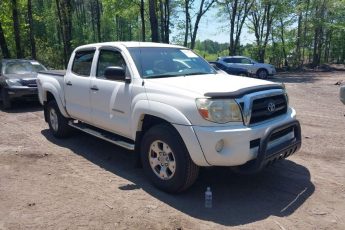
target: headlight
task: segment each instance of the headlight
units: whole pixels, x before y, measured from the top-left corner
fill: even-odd
[[[235,100],[229,99],[196,99],[196,103],[198,110],[200,114],[203,118],[212,122],[218,123],[222,123],[222,124],[230,122],[242,122],[242,116],[241,111],[238,104],[237,104]]]
[[[14,86],[22,86],[21,82],[20,84],[20,79],[6,79],[6,82],[9,87]]]

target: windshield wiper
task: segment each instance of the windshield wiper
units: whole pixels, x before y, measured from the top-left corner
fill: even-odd
[[[184,74],[184,76],[197,75],[211,74],[212,73],[204,72],[195,72],[191,73],[188,73]]]
[[[161,78],[176,77],[181,75],[169,74],[158,74],[160,75],[145,76],[146,79]]]

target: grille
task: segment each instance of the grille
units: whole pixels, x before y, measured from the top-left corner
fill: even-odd
[[[287,101],[285,95],[277,95],[275,96],[257,99],[254,100],[252,106],[252,112],[251,117],[250,124],[253,124],[261,122],[281,115],[286,113],[287,111]],[[274,105],[274,110],[269,111],[269,104]]]
[[[22,78],[21,83],[23,86],[33,87],[37,87],[36,79],[23,79]]]

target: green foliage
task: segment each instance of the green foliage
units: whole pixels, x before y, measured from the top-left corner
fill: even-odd
[[[264,49],[264,55],[265,61],[281,67],[287,62],[289,66],[298,66],[317,60],[319,64],[325,62],[345,63],[345,0],[283,0],[279,1],[261,0],[251,0],[256,3],[245,20],[245,26],[255,32],[251,18],[252,12],[264,12],[264,7],[270,4],[271,8],[272,23],[271,28],[268,32],[268,41],[265,48],[262,43],[248,44],[243,45],[240,41],[236,52],[241,55],[249,56],[255,59],[259,58],[258,54],[260,49]],[[140,0],[72,0],[72,36],[71,44],[72,48],[83,44],[103,41],[132,40],[141,41],[142,37],[140,13]],[[61,25],[59,21],[56,0],[32,0],[33,24],[33,29],[36,47],[37,58],[49,67],[58,68],[64,68],[64,46]],[[184,0],[169,0],[171,10],[170,19],[170,32],[173,28],[176,32],[171,39],[172,43],[183,45],[185,29]],[[0,20],[7,46],[12,57],[16,55],[11,0],[0,1]],[[222,44],[209,40],[196,40],[194,49],[199,55],[212,62],[219,56],[226,56],[229,52],[229,43]],[[29,35],[27,0],[17,0],[19,17],[21,41],[24,56],[29,58],[31,54]],[[218,1],[215,5],[219,10],[218,17],[224,21],[228,21],[230,15],[224,7],[224,1]],[[151,36],[148,9],[148,1],[144,0],[145,15],[146,41]],[[189,0],[190,12],[194,16],[200,3],[199,1]],[[169,1],[161,0],[165,5]],[[98,24],[100,31],[99,37],[97,28]],[[155,0],[158,6],[160,0]],[[230,4],[235,1],[226,1]],[[99,12],[99,18],[97,18],[97,12]],[[263,14],[259,14],[262,20]],[[317,44],[316,49],[313,44]]]

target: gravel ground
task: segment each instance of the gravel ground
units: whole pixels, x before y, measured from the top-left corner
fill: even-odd
[[[195,185],[183,194],[171,195],[159,191],[148,183],[141,168],[134,167],[134,154],[86,134],[76,132],[73,137],[63,140],[56,139],[50,134],[40,106],[35,103],[17,103],[11,111],[0,111],[0,229],[224,229],[228,228],[245,229],[345,229],[345,143],[345,105],[341,104],[338,98],[339,87],[334,83],[345,79],[345,72],[316,72],[280,74],[271,80],[285,82],[290,96],[290,103],[297,111],[302,127],[303,146],[298,153],[268,168],[258,175],[248,176],[234,174],[227,168],[211,168],[203,169]],[[213,209],[204,209],[204,193],[207,186],[211,187],[213,194]]]

